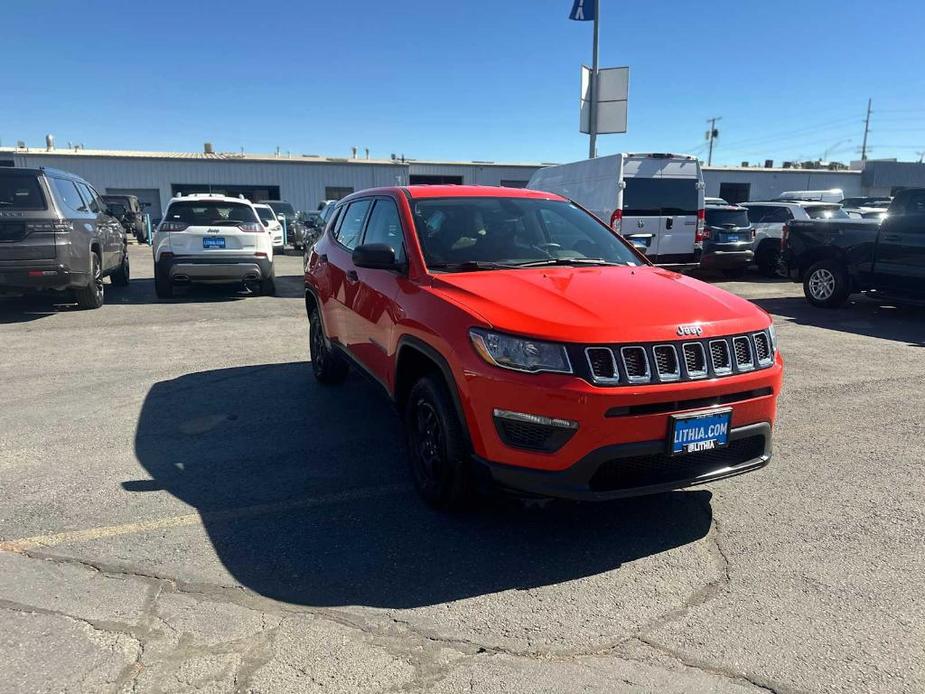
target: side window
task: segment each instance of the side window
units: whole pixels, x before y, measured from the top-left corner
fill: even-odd
[[[756,206],[750,205],[747,207],[749,220],[752,224],[765,222],[768,210],[767,206]]]
[[[366,199],[351,202],[344,212],[341,213],[342,220],[339,225],[335,234],[337,241],[349,250],[353,250],[358,244],[363,228],[363,223],[372,200]]]
[[[370,216],[363,242],[364,244],[375,243],[382,243],[391,247],[395,251],[396,261],[403,262],[404,256],[403,233],[398,210],[393,200],[389,199],[378,199]]]
[[[334,231],[339,220],[341,212],[343,208],[337,207],[339,208],[333,208],[333,212],[329,213],[327,222],[325,226],[326,230],[329,226],[332,234],[336,239],[336,235]]]
[[[909,196],[905,208],[906,214],[925,214],[925,192],[918,192]]]
[[[90,211],[98,214],[102,208],[98,198],[90,187],[82,183],[78,183],[76,184]]]
[[[790,211],[789,208],[781,206],[782,207],[774,207],[770,208],[764,220],[765,222],[784,223],[788,222],[794,217]]]
[[[74,182],[69,180],[51,177],[56,198],[70,211],[86,213],[88,209],[80,195]]]

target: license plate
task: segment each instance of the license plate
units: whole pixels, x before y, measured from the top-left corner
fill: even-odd
[[[735,234],[729,234],[725,235],[725,241],[728,242],[736,242],[740,241],[740,236]]]
[[[713,450],[727,446],[732,410],[727,408],[723,409],[685,415],[676,415],[671,417],[670,436],[669,441],[671,454],[675,455]]]
[[[203,244],[203,248],[225,248],[225,241],[226,241],[224,237],[206,237],[202,239]]]

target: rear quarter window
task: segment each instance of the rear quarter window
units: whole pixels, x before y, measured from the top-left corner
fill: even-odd
[[[0,173],[0,210],[12,210],[23,211],[46,210],[47,204],[37,177],[24,175],[14,175]]]
[[[65,208],[70,211],[84,213],[88,212],[88,208],[79,194],[76,186],[74,182],[69,180],[56,178],[53,177],[49,179],[52,183],[55,195]]]

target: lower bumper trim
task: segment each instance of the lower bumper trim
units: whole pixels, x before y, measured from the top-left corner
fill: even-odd
[[[567,469],[559,471],[548,471],[496,463],[474,456],[473,461],[480,476],[506,489],[538,496],[597,501],[665,492],[724,479],[759,469],[767,465],[771,458],[771,427],[767,422],[732,429],[729,434],[730,449],[667,458],[664,440],[606,446],[592,452]],[[719,455],[722,451],[733,451],[725,456]],[[677,476],[673,475],[671,465],[675,466]],[[740,451],[738,459],[734,451]]]

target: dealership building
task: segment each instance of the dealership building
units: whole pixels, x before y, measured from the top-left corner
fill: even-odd
[[[207,192],[242,195],[253,200],[272,199],[289,200],[297,209],[314,210],[322,200],[337,199],[355,191],[371,187],[416,184],[461,184],[524,187],[537,169],[552,163],[501,163],[490,161],[455,162],[394,159],[340,158],[310,155],[219,153],[207,145],[202,153],[190,153],[44,148],[0,148],[0,165],[20,167],[53,167],[81,175],[103,193],[135,194],[146,206],[153,220],[159,220],[170,198],[180,193]],[[890,161],[868,161],[848,170],[736,167],[704,167],[706,195],[722,197],[732,202],[772,198],[787,190],[843,189],[845,196],[890,194],[903,187],[925,187],[925,165]]]

